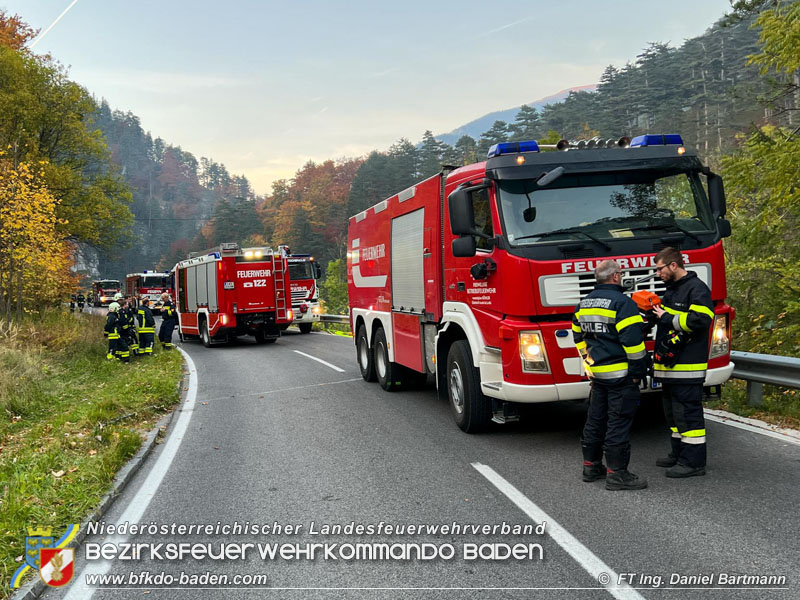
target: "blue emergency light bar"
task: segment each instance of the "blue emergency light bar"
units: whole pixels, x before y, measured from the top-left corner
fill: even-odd
[[[488,151],[488,158],[490,158],[506,154],[511,154],[525,152],[539,152],[539,147],[536,140],[530,140],[532,141],[498,143],[491,146]]]
[[[635,137],[630,143],[630,147],[642,147],[664,145],[683,145],[683,140],[679,134],[648,134]]]

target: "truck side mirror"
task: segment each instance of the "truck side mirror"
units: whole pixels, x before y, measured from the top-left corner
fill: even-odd
[[[713,216],[717,219],[726,215],[726,202],[723,182],[721,176],[709,172],[708,176],[709,198]]]
[[[459,236],[466,235],[472,235],[475,228],[474,215],[474,211],[469,188],[458,188],[448,196],[449,204],[449,210],[450,222],[452,233]]]
[[[718,230],[721,238],[730,237],[732,233],[731,225],[729,221],[725,218],[721,218],[716,221]]]
[[[470,235],[466,235],[452,240],[452,252],[454,257],[472,257],[476,255],[477,246],[475,238]]]
[[[321,278],[322,274],[320,265],[316,263],[313,263],[313,265],[314,277],[317,279]]]

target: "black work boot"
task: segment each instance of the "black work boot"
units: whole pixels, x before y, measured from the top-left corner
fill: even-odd
[[[605,466],[602,462],[594,462],[584,461],[583,471],[583,475],[582,477],[584,482],[593,482],[606,477],[607,470]]]
[[[639,490],[647,487],[647,480],[632,473],[626,469],[621,469],[614,471],[608,471],[606,479],[606,489],[611,491],[630,490]]]
[[[682,464],[676,464],[665,471],[666,477],[673,478],[683,478],[695,476],[705,476],[705,466],[698,467],[694,467]]]

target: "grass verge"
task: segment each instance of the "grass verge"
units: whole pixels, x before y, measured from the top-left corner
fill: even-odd
[[[106,343],[102,335],[104,317],[86,314],[71,315],[63,312],[48,312],[12,325],[0,323],[0,511],[2,518],[0,528],[0,599],[10,595],[10,577],[22,563],[27,526],[53,527],[53,535],[60,536],[68,524],[79,523],[90,513],[109,489],[115,474],[140,448],[144,436],[163,414],[172,410],[179,397],[178,383],[182,373],[182,359],[178,352],[156,352],[151,357],[135,359],[129,364],[106,361]]]
[[[742,416],[758,419],[774,425],[786,428],[792,428],[800,430],[800,390],[781,388],[776,386],[764,385],[763,403],[762,407],[752,407],[747,404],[746,381],[732,379],[723,386],[722,398],[705,403],[708,408],[723,410]]]

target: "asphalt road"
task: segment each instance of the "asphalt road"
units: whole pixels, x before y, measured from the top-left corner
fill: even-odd
[[[302,335],[290,329],[275,345],[256,345],[246,337],[236,345],[206,349],[196,341],[181,344],[197,366],[198,382],[196,401],[173,419],[170,432],[115,503],[104,522],[118,524],[132,514],[147,525],[239,523],[302,525],[300,534],[260,535],[128,535],[127,542],[243,543],[385,543],[398,545],[427,543],[455,549],[454,558],[429,560],[261,559],[255,549],[247,560],[117,560],[109,563],[109,574],[142,573],[264,575],[267,582],[225,590],[177,583],[167,591],[154,584],[108,583],[93,598],[592,598],[800,598],[800,528],[796,514],[800,479],[800,445],[708,421],[709,461],[707,477],[669,480],[653,462],[668,451],[668,434],[656,409],[646,399],[635,424],[631,470],[650,479],[650,488],[639,492],[607,492],[602,482],[582,483],[579,435],[586,409],[580,402],[533,406],[522,421],[475,436],[462,433],[433,389],[387,393],[360,378],[351,339],[323,334]],[[545,535],[447,533],[412,535],[313,535],[309,527],[326,524],[531,525],[546,519]],[[534,545],[532,559],[464,560],[465,544],[540,544],[543,559]],[[741,589],[753,585],[720,586],[720,575],[786,575],[782,589]],[[606,590],[598,581],[598,573],[627,574],[635,589]],[[713,576],[712,585],[669,586],[672,574]],[[100,561],[88,561],[82,548],[76,559],[79,583],[87,566],[96,571]],[[642,583],[641,577],[662,577],[661,588]],[[86,598],[91,593],[74,585],[70,598]],[[44,598],[64,598],[63,590],[51,590]],[[87,542],[101,542],[106,538],[95,534]]]

